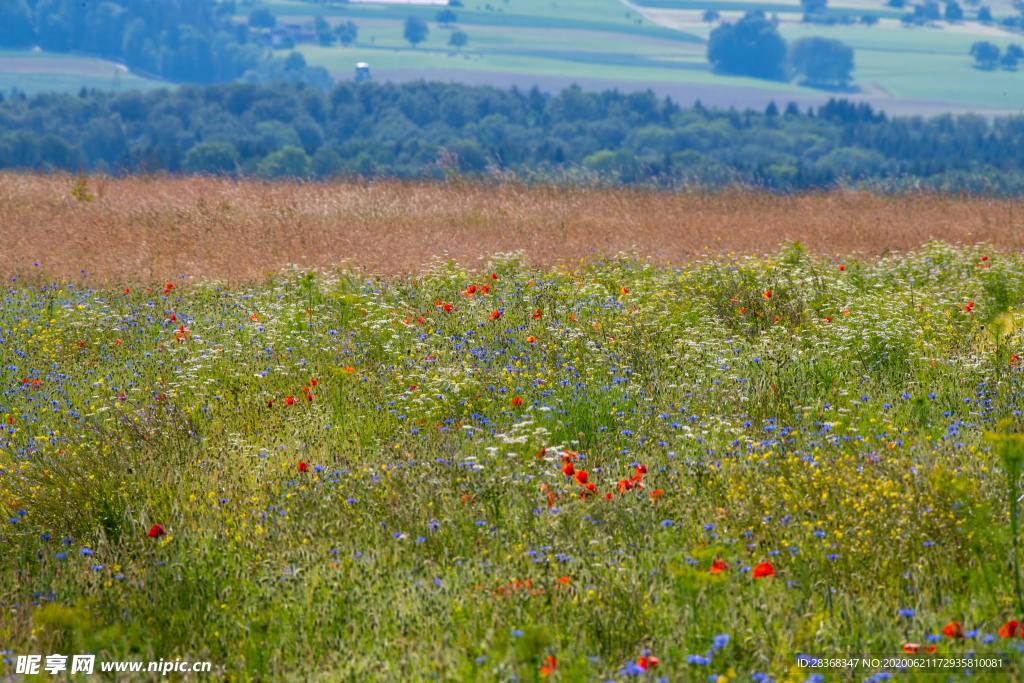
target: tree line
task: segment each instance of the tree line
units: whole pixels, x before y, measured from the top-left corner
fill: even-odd
[[[1010,194],[1024,190],[1024,115],[989,119],[975,115],[890,118],[866,105],[837,99],[811,110],[771,105],[763,111],[685,107],[651,93],[585,92],[576,86],[548,96],[535,89],[527,91],[433,83],[392,84],[368,82],[340,84],[328,91],[302,83],[264,85],[239,83],[126,93],[83,91],[78,94],[9,95],[0,100],[0,168],[128,173],[168,172],[270,177],[328,178],[337,176],[439,178],[454,173],[481,176],[504,174],[526,179],[709,186],[744,184],[780,190],[823,188],[838,184]]]
[[[83,2],[79,0],[0,0],[0,48],[25,48],[35,46],[54,52],[82,52],[121,62],[134,71],[176,82],[213,83],[242,79],[254,82],[303,81],[329,88],[332,81],[326,69],[307,66],[301,54],[293,53],[287,57],[275,57],[259,40],[263,35],[259,26],[233,21],[235,6],[233,1],[185,0],[104,0],[100,2]]]

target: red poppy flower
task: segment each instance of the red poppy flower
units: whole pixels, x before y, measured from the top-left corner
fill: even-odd
[[[311,378],[309,382],[309,385],[314,387],[318,385],[318,380],[315,378]]]
[[[953,621],[943,627],[942,633],[949,638],[963,638],[964,636],[963,628],[961,622]]]
[[[754,579],[775,576],[775,571],[773,565],[769,562],[762,562],[753,567],[752,574]]]
[[[585,485],[588,481],[588,472],[585,470],[577,470],[574,475],[576,482],[580,485]]]
[[[768,289],[763,291],[762,296],[765,300],[770,300],[772,297],[772,290]]]
[[[526,342],[531,344],[536,342],[536,338],[531,335],[526,338]]]
[[[289,395],[285,397],[285,403],[290,406],[294,404],[294,397]]]
[[[937,649],[937,646],[933,645],[926,645],[924,649],[926,653],[931,654],[935,653]]]
[[[268,399],[267,404],[268,408],[272,408],[274,403],[273,400],[274,399]]]
[[[542,311],[539,307],[533,311],[532,315],[532,319],[536,320],[541,318],[542,316]]]
[[[520,407],[523,403],[523,399],[517,395],[512,398],[510,403],[514,407]]]
[[[656,500],[660,498],[664,495],[664,490],[659,488],[653,490],[649,495],[652,500]]]
[[[652,655],[647,656],[641,656],[636,662],[639,668],[645,671],[656,666],[661,662],[658,658]]]
[[[498,276],[496,273],[492,273],[490,276],[491,279],[496,281],[497,279],[498,281]]]
[[[628,287],[624,286],[620,288],[620,292],[622,295],[626,295],[630,293],[630,291]]]
[[[613,498],[613,494],[610,492],[609,492],[605,494],[605,499],[609,501],[611,501]]]
[[[474,283],[473,285],[469,285],[464,292],[464,294],[471,296],[472,295],[477,291],[477,287]]]
[[[617,486],[618,492],[622,493],[629,490],[633,488],[633,483],[627,479],[623,479],[618,482]]]
[[[910,654],[917,653],[920,649],[920,644],[907,642],[902,647],[903,652]]]
[[[488,284],[483,284],[480,289],[480,294],[485,295],[489,294],[490,290],[490,285]]]
[[[717,574],[728,569],[729,565],[720,558],[715,558],[711,565],[709,570],[712,575]]]
[[[301,473],[308,473],[310,469],[308,463],[304,461],[300,461],[297,466],[298,471]]]
[[[543,664],[540,668],[539,672],[541,677],[548,677],[557,667],[557,661],[554,656],[548,655],[545,659]]]
[[[154,523],[148,530],[147,535],[150,538],[158,538],[162,536],[166,533],[164,528],[159,524]]]
[[[170,315],[169,320],[172,322],[178,321],[177,320],[176,314],[172,312]]]
[[[645,465],[641,464],[635,468],[636,473],[640,475],[642,475],[647,473],[647,469]]]
[[[562,471],[565,476],[572,476],[575,474],[575,470],[574,466],[571,462],[567,462],[562,466]]]
[[[491,312],[490,316],[490,320],[494,321],[495,320],[499,319],[502,315],[501,311],[496,309]]]
[[[165,286],[163,291],[164,295],[168,294],[174,287],[173,283],[168,282]]]
[[[998,630],[998,635],[1002,638],[1012,638],[1016,636],[1020,630],[1020,622],[1013,620],[1009,620]]]
[[[838,270],[841,271],[845,271],[845,267],[846,268],[844,264],[840,264],[838,267]]]

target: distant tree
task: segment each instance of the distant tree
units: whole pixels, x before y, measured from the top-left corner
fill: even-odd
[[[449,26],[457,22],[457,15],[450,9],[445,8],[439,11],[436,16],[436,21],[443,26]]]
[[[200,143],[191,148],[185,156],[185,170],[196,173],[225,174],[232,173],[237,170],[239,159],[238,151],[232,143],[224,141],[211,141]]]
[[[1000,59],[1000,64],[1004,69],[1013,71],[1017,69],[1019,57],[1005,52]]]
[[[989,70],[994,69],[998,63],[1000,58],[1000,50],[998,46],[988,41],[979,41],[974,43],[970,49],[970,54],[975,58],[975,66],[980,69]]]
[[[298,147],[289,145],[269,154],[258,164],[257,173],[261,176],[267,178],[280,178],[284,177],[305,178],[310,176],[311,168],[310,160],[305,151]]]
[[[906,6],[906,0],[887,0],[887,5],[894,8],[901,9]]]
[[[706,9],[702,16],[702,20],[707,23],[714,23],[720,20],[720,14],[717,10],[713,9]]]
[[[321,178],[329,178],[340,174],[344,167],[343,161],[339,154],[333,149],[327,146],[322,146],[316,151],[311,160],[310,167],[314,176]]]
[[[962,20],[964,16],[963,8],[954,0],[951,0],[945,4],[944,17],[948,22],[958,22]]]
[[[861,16],[860,21],[863,24],[867,26],[872,26],[878,23],[879,20],[877,16],[872,14],[866,14]]]
[[[358,37],[358,28],[356,24],[351,21],[347,21],[340,24],[335,27],[335,33],[340,43],[345,46],[350,45],[356,41]]]
[[[801,4],[804,14],[804,21],[814,21],[823,18],[827,9],[827,0],[801,0]]]
[[[0,47],[12,47],[17,48],[29,46],[33,43],[35,36],[32,20],[32,15],[29,7],[25,0],[0,0]]]
[[[1024,48],[1017,44],[1009,44],[1005,49],[1005,54],[1010,56],[1014,59],[1018,61],[1024,59]]]
[[[795,41],[789,49],[789,62],[792,69],[810,85],[830,88],[845,87],[849,84],[854,64],[854,54],[852,48],[837,40],[818,37],[811,37]]]
[[[405,39],[414,47],[425,40],[429,34],[429,29],[426,23],[421,19],[417,17],[408,17],[405,21],[403,34]]]
[[[774,101],[770,101],[765,110],[765,116],[770,117],[775,117],[779,115],[779,110],[777,106]]]
[[[786,43],[773,23],[768,21],[762,12],[749,12],[736,23],[722,23],[710,33],[707,52],[708,59],[714,70],[721,73],[750,76],[764,79],[783,80],[785,76]]]
[[[307,64],[304,56],[302,53],[293,51],[289,53],[284,60],[283,67],[283,71],[297,71],[305,68]]]
[[[268,29],[276,26],[276,18],[267,8],[257,8],[250,13],[249,18],[249,25],[254,28]]]
[[[993,20],[991,9],[987,6],[982,6],[977,13],[977,18],[979,22],[984,23],[991,23]]]
[[[448,45],[459,49],[468,44],[468,36],[464,31],[458,30],[454,30],[451,35],[448,42]]]
[[[39,150],[40,160],[44,166],[50,169],[66,169],[74,167],[78,162],[77,156],[72,146],[60,137],[52,133],[48,133],[39,139]]]
[[[922,4],[915,6],[914,11],[914,16],[919,19],[925,22],[930,21],[936,21],[942,18],[942,13],[938,4],[933,0],[928,0]]]
[[[332,45],[336,42],[337,38],[330,25],[323,16],[317,16],[314,21],[314,30],[317,35],[317,40],[320,45],[327,46]]]

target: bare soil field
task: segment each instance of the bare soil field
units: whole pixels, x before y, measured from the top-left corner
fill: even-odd
[[[438,259],[452,259],[471,266],[493,254],[520,251],[535,265],[551,265],[632,252],[658,263],[683,264],[701,256],[731,253],[762,254],[796,239],[817,253],[879,255],[892,250],[909,250],[935,238],[955,244],[988,243],[1009,249],[1024,247],[1024,203],[1016,200],[922,195],[885,196],[851,191],[783,196],[752,192],[688,193],[531,187],[515,184],[367,182],[314,183],[241,181],[212,178],[135,177],[122,179],[90,177],[83,184],[71,176],[0,174],[0,273],[8,277],[82,279],[97,284],[139,283],[173,279],[211,279],[229,282],[260,280],[292,264],[307,267],[349,266],[382,275],[417,272]]]

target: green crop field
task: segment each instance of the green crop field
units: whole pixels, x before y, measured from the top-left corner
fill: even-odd
[[[308,37],[315,15],[334,23],[351,20],[359,27],[359,37],[352,47],[322,46],[306,41],[296,45],[310,63],[326,67],[337,79],[352,79],[355,64],[365,60],[378,80],[439,80],[557,90],[574,83],[590,89],[653,90],[687,105],[698,99],[715,106],[763,107],[769,101],[816,105],[837,94],[864,100],[897,114],[974,110],[990,113],[1017,111],[1024,107],[1024,73],[1016,70],[977,70],[969,53],[972,43],[985,39],[1003,48],[1012,43],[1024,44],[1024,36],[975,21],[976,8],[965,4],[966,19],[961,23],[936,22],[928,26],[907,28],[898,19],[906,11],[890,7],[881,0],[832,0],[828,10],[830,17],[859,19],[867,13],[880,19],[877,25],[849,24],[824,25],[801,23],[801,8],[796,0],[659,0],[470,0],[456,9],[457,21],[452,27],[437,24],[437,5],[354,3],[327,4],[298,0],[281,0],[241,6],[236,21],[247,21],[247,13],[259,7],[271,10],[281,24],[300,28]],[[701,19],[705,9],[719,10],[723,21],[733,21],[747,10],[762,9],[778,17],[781,34],[790,41],[813,35],[840,39],[855,49],[854,89],[837,93],[802,86],[712,73],[706,59],[706,39],[715,25]],[[53,90],[154,88],[165,84],[134,74],[111,62],[84,56],[26,51],[0,51],[0,91],[16,88],[30,93]],[[427,20],[431,34],[414,49],[403,39],[403,23],[411,15]],[[447,45],[454,30],[465,31],[470,41],[458,50]],[[1001,0],[993,3],[996,20],[1017,11]]]
[[[527,87],[535,82],[551,90],[575,82],[585,86],[631,90],[649,88],[688,104],[697,98],[713,104],[761,106],[770,99],[812,104],[836,94],[790,84],[712,74],[707,65],[705,39],[714,25],[701,21],[704,9],[718,9],[727,21],[752,8],[778,14],[782,34],[789,40],[815,35],[838,38],[856,49],[855,91],[846,94],[898,112],[934,112],[942,109],[1008,111],[1024,108],[1024,74],[1014,71],[984,72],[974,69],[969,47],[978,40],[988,40],[1003,47],[1024,37],[968,20],[954,26],[944,22],[928,27],[906,28],[897,21],[903,12],[876,0],[838,0],[828,10],[832,17],[874,15],[882,21],[875,26],[801,24],[799,2],[736,2],[732,0],[645,0],[629,6],[617,0],[559,2],[555,0],[508,0],[496,3],[471,0],[456,10],[458,21],[454,28],[436,24],[437,6],[361,4],[325,5],[295,0],[265,4],[282,22],[310,26],[313,15],[322,15],[331,22],[353,20],[361,30],[356,44],[352,47],[299,45],[309,62],[327,67],[337,78],[350,79],[355,62],[368,61],[378,79],[435,79]],[[428,20],[431,32],[427,40],[413,50],[402,38],[403,21],[410,15]],[[454,29],[467,32],[470,44],[458,51],[446,45]],[[996,6],[996,18],[1015,10]],[[967,6],[969,19],[976,11]]]
[[[47,53],[28,50],[0,50],[0,92],[15,89],[30,94],[41,92],[75,92],[83,88],[92,88],[106,90],[150,89],[160,87],[169,87],[167,83],[142,77],[132,73],[119,64],[91,57],[58,53]]]
[[[0,547],[0,648],[7,653],[94,652],[100,660],[207,660],[224,680],[477,681],[819,681],[796,657],[866,655],[925,662],[976,656],[1002,667],[983,680],[1016,680],[1022,669],[1018,620],[1024,615],[1012,524],[1024,443],[1023,257],[1018,253],[932,244],[912,253],[871,260],[818,258],[793,245],[771,258],[713,259],[671,269],[624,257],[572,268],[536,269],[513,257],[497,258],[477,271],[444,264],[416,275],[381,279],[349,271],[287,273],[256,285],[178,284],[89,286],[30,278],[7,283],[0,295]],[[868,665],[856,679],[878,681],[895,669]]]

